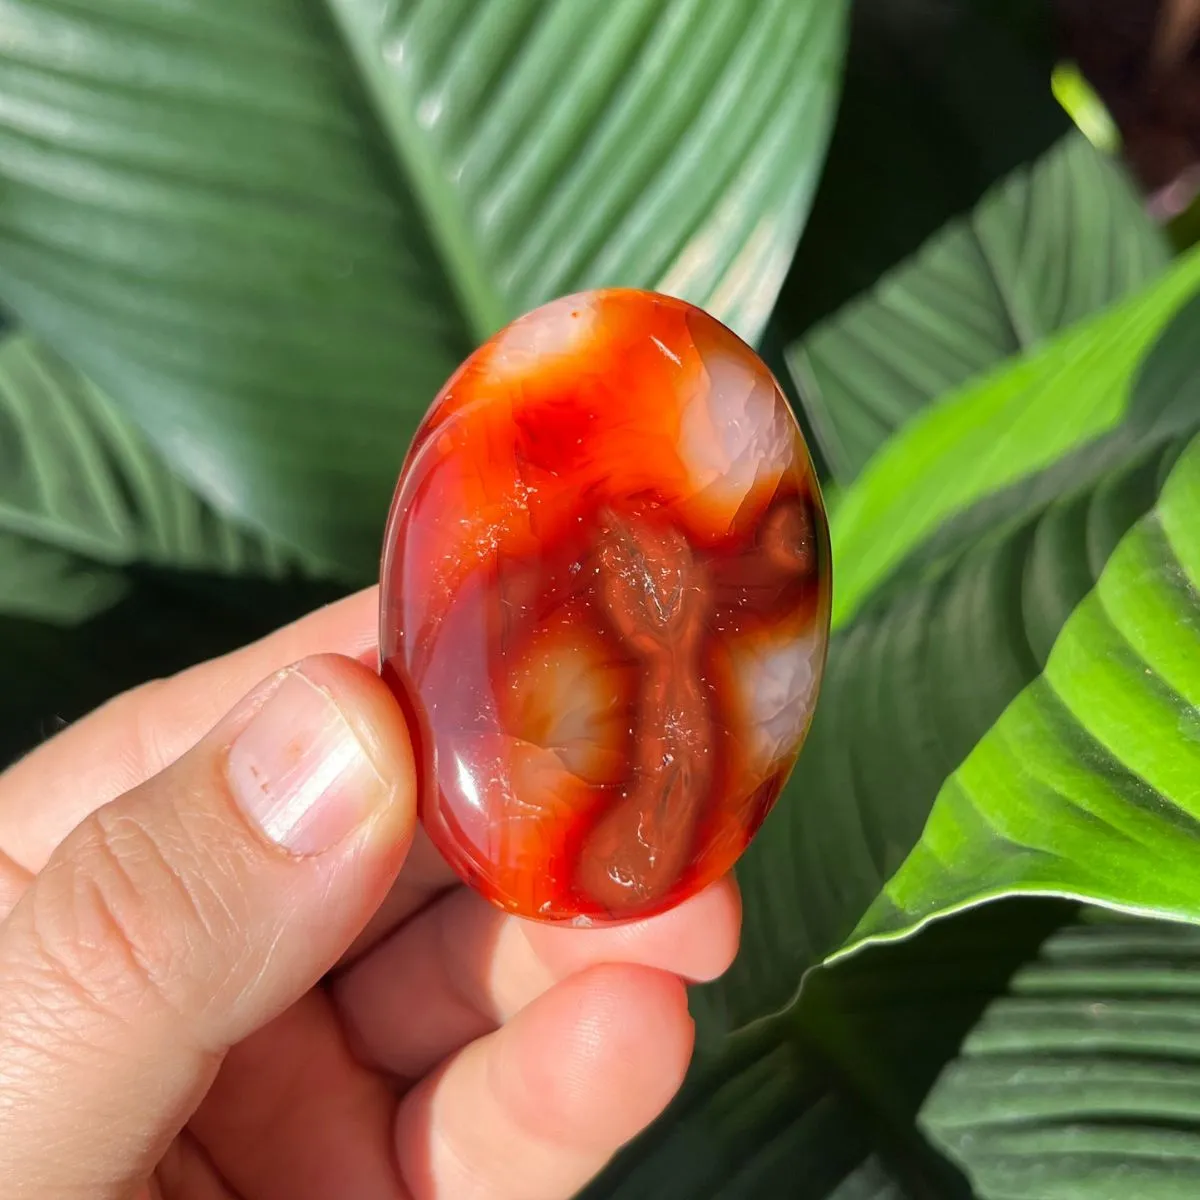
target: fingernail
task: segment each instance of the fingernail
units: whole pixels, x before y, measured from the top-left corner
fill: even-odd
[[[233,794],[251,822],[269,839],[296,855],[314,855],[328,850],[346,838],[378,807],[385,795],[384,784],[358,737],[328,693],[299,671],[291,671],[233,743],[227,757],[227,776]]]

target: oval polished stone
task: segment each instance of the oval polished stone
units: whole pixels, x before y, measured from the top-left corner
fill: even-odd
[[[731,869],[777,798],[807,732],[823,670],[829,627],[830,559],[826,518],[811,462],[795,419],[766,364],[734,334],[695,306],[652,293],[606,289],[560,299],[515,321],[476,351],[444,386],[417,432],[402,471],[388,523],[382,568],[381,645],[384,676],[408,714],[420,765],[420,816],[431,838],[462,878],[502,908],[537,919],[591,924],[641,918],[678,903]]]

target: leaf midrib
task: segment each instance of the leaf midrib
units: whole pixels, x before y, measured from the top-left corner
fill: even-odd
[[[389,65],[381,37],[382,29],[370,29],[355,12],[356,0],[322,0],[361,79],[372,110],[383,131],[395,167],[409,185],[448,280],[462,310],[469,332],[476,343],[484,340],[512,319],[508,304],[485,270],[484,257],[468,219],[458,191],[449,182],[434,151],[431,139],[425,135],[415,118],[416,106],[397,65]]]

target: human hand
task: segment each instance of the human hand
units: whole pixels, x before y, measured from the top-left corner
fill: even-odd
[[[693,1037],[682,979],[710,979],[724,970],[736,952],[741,909],[731,880],[650,921],[603,930],[554,929],[506,916],[460,885],[415,825],[412,753],[399,709],[373,672],[377,599],[373,589],[321,611],[244,650],[126,694],[70,728],[0,775],[0,1193],[7,1199],[338,1200],[537,1200],[569,1197],[665,1106],[683,1078]]]

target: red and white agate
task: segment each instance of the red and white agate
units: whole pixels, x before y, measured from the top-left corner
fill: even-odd
[[[446,384],[418,430],[401,475],[388,524],[382,572],[381,641],[384,675],[406,709],[419,755],[421,819],[435,844],[464,879],[500,907],[532,918],[588,924],[638,919],[676,904],[730,870],[774,803],[800,750],[816,702],[829,634],[830,566],[826,520],[812,465],[797,424],[774,378],[752,349],[703,311],[678,300],[629,289],[568,296],[520,318],[477,350]]]

